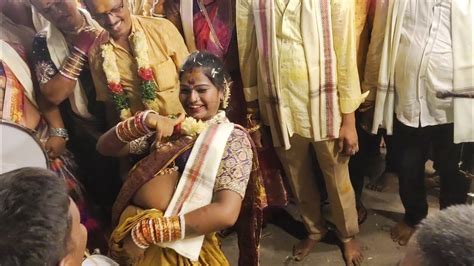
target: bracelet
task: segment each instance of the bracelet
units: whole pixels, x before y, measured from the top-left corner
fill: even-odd
[[[69,140],[69,137],[67,129],[63,128],[51,128],[50,127],[49,132],[50,137],[54,136],[59,137],[61,137],[65,139],[66,141]]]
[[[123,138],[122,137],[122,133],[120,133],[118,132],[122,129],[119,126],[118,124],[115,128],[115,132],[116,136],[121,142],[125,144],[130,143]]]
[[[147,117],[150,113],[155,114],[159,114],[156,111],[152,110],[147,110],[143,112],[141,118],[141,125],[147,132],[148,133],[152,132],[152,129],[151,129],[147,127],[145,122]]]
[[[61,70],[60,68],[59,73],[66,78],[71,79],[69,80],[77,81],[78,78],[76,77],[74,77],[66,73],[65,74],[65,70],[64,72],[62,68]]]
[[[81,55],[85,57],[87,57],[87,54],[85,53],[75,46],[73,48],[74,51],[79,53]]]
[[[131,233],[132,239],[137,246],[141,248],[148,248],[152,244],[157,245],[164,242],[170,242],[182,239],[184,238],[184,234],[183,230],[184,224],[184,216],[173,216],[171,217],[149,218],[144,219],[140,221],[132,228]]]
[[[137,230],[138,232],[138,228],[136,226],[131,230],[131,234],[132,240],[136,246],[137,246],[142,249],[146,249],[150,246],[149,245],[145,245],[139,240]],[[137,225],[139,225],[138,223]]]

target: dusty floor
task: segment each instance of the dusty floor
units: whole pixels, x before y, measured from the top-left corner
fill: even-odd
[[[358,238],[363,245],[365,258],[364,265],[396,265],[404,253],[405,247],[401,247],[390,239],[389,232],[390,227],[402,218],[403,208],[398,193],[398,181],[396,177],[392,177],[387,181],[385,191],[380,192],[364,189],[362,199],[369,212],[368,219],[361,226]],[[345,265],[340,250],[336,244],[319,243],[310,255],[302,262],[294,262],[287,259],[291,254],[293,245],[299,240],[294,236],[274,225],[270,224],[264,229],[261,245],[261,265]],[[225,253],[232,265],[237,265],[238,255],[237,241],[234,233],[222,240],[222,247]],[[436,212],[438,208],[437,188],[430,188],[429,195],[430,213]],[[299,219],[298,211],[294,205],[288,205],[287,210],[295,219]],[[289,229],[294,231],[301,226],[294,226]]]

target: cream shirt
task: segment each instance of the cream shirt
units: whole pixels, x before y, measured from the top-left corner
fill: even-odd
[[[308,79],[309,79],[300,27],[301,4],[300,0],[276,0],[275,10],[276,8],[275,16],[277,40],[278,50],[283,52],[279,53],[279,59],[281,98],[283,109],[282,117],[286,122],[287,131],[290,137],[295,133],[306,138],[311,138],[310,109],[310,96]]]
[[[407,4],[398,52],[395,65],[395,82],[396,86],[395,111],[398,120],[410,127],[422,127],[453,122],[453,110],[452,99],[436,99],[436,91],[441,90],[453,91],[453,55],[451,35],[451,0],[410,0]]]

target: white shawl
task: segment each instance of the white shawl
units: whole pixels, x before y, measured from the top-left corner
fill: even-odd
[[[396,56],[398,52],[405,11],[408,0],[400,0],[398,1],[390,1],[388,11],[388,15],[380,67],[379,80],[377,90],[375,111],[372,132],[376,133],[380,125],[385,128],[390,136],[393,132],[393,124],[395,81],[394,77]],[[474,6],[471,0],[453,0],[451,6],[452,39],[454,71],[453,92],[459,91],[474,90],[474,84],[473,35],[473,20]],[[457,143],[474,141],[474,103],[473,99],[454,98],[453,102],[454,108],[454,142]]]
[[[33,22],[37,32],[45,31],[47,35],[47,45],[51,58],[57,69],[60,69],[61,66],[66,57],[69,56],[69,49],[66,41],[62,33],[39,13],[33,6],[32,8],[33,18]],[[69,97],[72,109],[78,116],[85,118],[91,118],[92,116],[87,109],[87,98],[80,81],[78,81],[75,86],[73,93]],[[79,8],[79,10],[85,18],[88,24],[98,29],[102,29],[98,23],[94,20],[86,10]]]
[[[182,175],[169,205],[166,210],[164,216],[167,217],[179,215],[183,215],[206,205],[210,204],[213,196],[213,190],[218,171],[227,142],[234,128],[234,123],[228,123],[212,124],[203,132],[198,137],[191,152]],[[197,261],[199,257],[204,239],[204,235],[192,238],[188,238],[172,242],[163,243],[162,246],[170,248],[174,250],[179,254],[192,260]]]

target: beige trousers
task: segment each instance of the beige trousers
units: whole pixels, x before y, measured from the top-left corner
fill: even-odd
[[[310,139],[294,134],[290,139],[291,148],[287,151],[282,148],[277,148],[277,152],[287,175],[293,192],[298,202],[299,208],[303,218],[304,223],[309,233],[309,238],[315,240],[319,240],[324,236],[327,231],[325,220],[322,216],[321,211],[321,205],[320,192],[317,186],[316,178],[314,169],[316,164],[311,158],[310,149],[313,148],[316,154],[318,162],[323,174],[330,204],[331,220],[335,225],[337,229],[339,238],[343,241],[348,241],[358,233],[359,229],[357,219],[357,215],[354,192],[350,180],[348,166],[349,157],[341,154],[337,151],[337,140],[332,140],[315,142]]]

